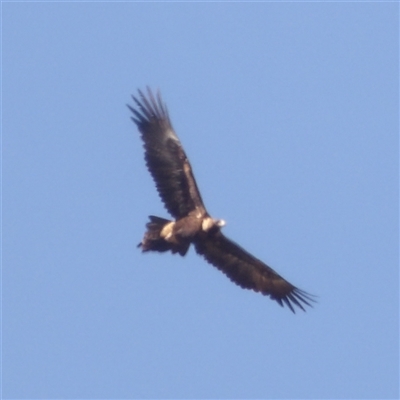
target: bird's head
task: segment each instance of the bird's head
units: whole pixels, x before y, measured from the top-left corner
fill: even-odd
[[[217,219],[219,220],[213,220],[215,221],[215,225],[219,227],[220,228],[226,225],[226,221],[222,219]]]
[[[202,230],[206,232],[217,228],[218,229],[226,225],[226,222],[224,220],[220,219],[214,219],[210,217],[206,217],[208,218],[204,218],[202,222]]]

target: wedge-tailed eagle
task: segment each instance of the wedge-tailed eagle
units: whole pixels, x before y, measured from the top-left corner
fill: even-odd
[[[127,105],[133,114],[131,118],[137,126],[143,140],[147,167],[153,178],[162,201],[174,220],[173,221],[151,215],[144,237],[139,245],[144,253],[149,251],[178,253],[184,257],[192,243],[197,253],[228,276],[233,282],[246,289],[250,289],[268,296],[282,306],[286,304],[294,313],[296,306],[305,311],[304,305],[311,306],[314,301],[313,296],[299,289],[284,279],[271,268],[222,234],[221,229],[226,223],[222,220],[212,218],[207,212],[193,174],[189,160],[172,126],[166,106],[163,102],[159,91],[155,96],[148,87],[147,96],[139,90],[139,98],[132,96],[136,108]]]

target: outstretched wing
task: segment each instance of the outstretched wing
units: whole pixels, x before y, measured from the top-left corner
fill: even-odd
[[[284,279],[271,268],[250,254],[238,245],[224,236],[220,231],[202,235],[196,238],[195,243],[196,251],[206,259],[210,263],[216,267],[229,277],[233,282],[246,289],[250,289],[268,296],[272,299],[277,301],[283,307],[285,303],[294,313],[295,311],[294,305],[305,311],[304,305],[312,306],[313,296],[297,288]]]
[[[205,210],[201,196],[196,184],[189,161],[177,136],[172,127],[166,106],[162,101],[159,91],[155,97],[149,88],[147,89],[147,97],[139,90],[139,99],[132,97],[138,107],[134,108],[128,105],[134,116],[132,118],[139,130],[144,143],[146,164],[155,182],[159,194],[168,212],[176,219],[182,218],[197,208],[204,214]]]

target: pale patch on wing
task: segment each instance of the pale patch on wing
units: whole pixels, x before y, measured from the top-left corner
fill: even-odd
[[[167,240],[168,242],[171,237],[172,236],[175,223],[173,220],[172,222],[170,222],[163,227],[160,233],[160,236],[166,240]]]
[[[207,217],[203,219],[202,224],[202,230],[206,232],[211,229],[214,225],[214,221],[211,217]]]
[[[180,140],[179,139],[175,133],[172,129],[167,129],[165,132],[165,142],[168,139],[174,140],[176,142],[181,146]]]

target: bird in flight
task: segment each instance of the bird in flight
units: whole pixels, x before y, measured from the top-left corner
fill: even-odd
[[[304,311],[306,306],[311,306],[315,301],[312,295],[299,289],[287,281],[271,268],[224,235],[220,229],[225,225],[225,220],[212,218],[206,210],[189,161],[179,139],[172,126],[166,106],[163,102],[159,91],[155,94],[147,87],[147,96],[139,89],[137,97],[132,96],[135,105],[128,107],[133,114],[131,118],[140,132],[144,145],[146,165],[154,181],[161,200],[174,220],[169,220],[155,216],[149,216],[149,221],[146,225],[147,230],[138,246],[145,252],[152,251],[177,253],[184,257],[192,243],[197,252],[239,286],[259,292],[278,302],[282,306],[287,305],[293,313],[296,306]]]

